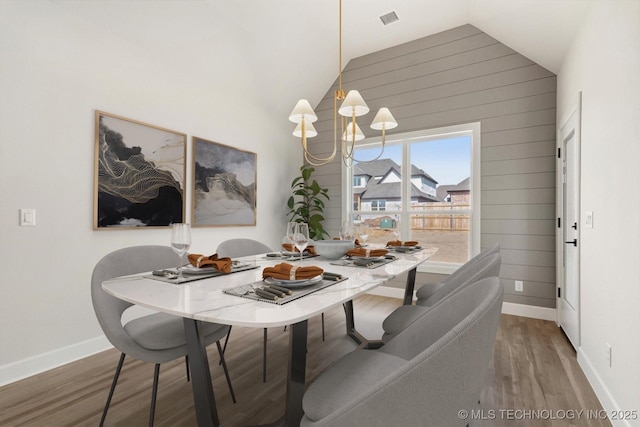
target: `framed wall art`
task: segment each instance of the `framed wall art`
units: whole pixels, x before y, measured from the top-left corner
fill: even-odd
[[[250,226],[256,224],[256,154],[196,137],[192,137],[194,187],[193,192],[192,226]]]
[[[183,222],[185,214],[185,198],[186,134],[181,133],[96,110],[95,120],[94,229],[162,227]]]

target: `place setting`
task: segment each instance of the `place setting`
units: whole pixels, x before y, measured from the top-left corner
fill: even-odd
[[[284,262],[271,267],[266,267],[263,271],[263,280],[249,284],[222,291],[227,294],[250,299],[281,305],[322,289],[347,279],[339,274],[327,272],[316,266],[297,266]]]
[[[343,258],[330,262],[334,265],[357,267],[370,269],[379,267],[388,263],[392,262],[398,258],[391,254],[390,255],[388,249],[378,248],[356,247],[347,251]]]
[[[188,263],[183,263],[183,257],[187,252],[191,245],[191,233],[189,224],[181,223],[172,225],[171,247],[180,259],[176,268],[169,268],[158,270],[154,270],[151,275],[143,276],[147,278],[173,284],[182,284],[197,280],[258,268],[256,264],[245,263],[226,257],[220,257],[216,254],[207,256],[200,254],[187,254]]]
[[[389,251],[399,253],[409,253],[407,254],[418,252],[424,249],[419,244],[419,242],[415,241],[407,241],[396,240],[387,242],[386,247]]]

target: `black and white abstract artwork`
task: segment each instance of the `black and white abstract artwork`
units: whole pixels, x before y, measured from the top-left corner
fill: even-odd
[[[184,197],[185,173],[186,134],[180,133],[102,112],[96,110],[94,216],[94,229],[117,228],[164,227],[183,222],[185,209]]]
[[[199,138],[192,137],[194,182],[192,220],[192,226],[247,226],[256,224],[256,154]]]

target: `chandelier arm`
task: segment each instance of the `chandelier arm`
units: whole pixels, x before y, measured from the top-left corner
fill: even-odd
[[[332,161],[335,157],[336,152],[336,148],[334,145],[333,152],[327,157],[319,157],[312,155],[314,154],[309,153],[307,149],[303,147],[303,150],[305,159],[311,163],[310,158],[316,160],[314,161],[325,162],[321,164],[327,164]],[[314,164],[314,166],[319,166],[321,165]]]

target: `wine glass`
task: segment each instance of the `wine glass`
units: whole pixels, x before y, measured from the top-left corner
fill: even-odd
[[[293,248],[294,242],[294,238],[296,231],[296,227],[298,223],[294,221],[287,223],[286,237],[290,240],[289,241]]]
[[[174,223],[172,227],[171,246],[173,250],[179,257],[178,272],[178,276],[177,281],[182,281],[183,277],[182,267],[183,263],[182,259],[184,255],[190,247],[191,243],[191,238],[190,225],[186,223]]]
[[[398,219],[396,219],[394,220],[393,231],[394,236],[395,234],[396,240],[400,240],[401,231],[400,228],[400,223]]]
[[[361,224],[359,227],[358,233],[361,246],[365,246],[367,240],[369,236],[369,229],[365,224]]]
[[[354,238],[354,232],[352,224],[348,221],[344,221],[341,227],[339,232],[341,241],[342,240],[353,240]]]
[[[300,260],[304,259],[303,258],[303,252],[306,248],[309,242],[309,229],[307,223],[297,223],[296,230],[293,241],[296,247],[300,253]]]

